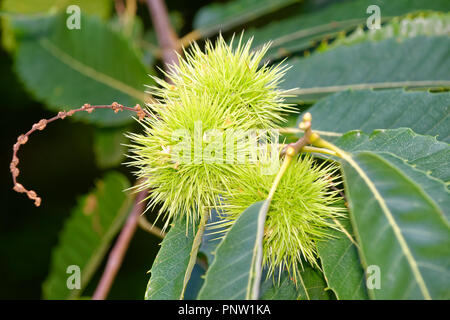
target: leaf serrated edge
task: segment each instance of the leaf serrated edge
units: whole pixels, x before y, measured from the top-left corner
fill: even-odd
[[[447,189],[445,182],[435,177],[430,175],[429,171],[425,171],[417,168],[416,166],[409,163],[408,160],[402,158],[390,152],[374,152],[375,154],[380,155],[386,154],[400,160],[406,165],[407,165],[414,171],[419,172],[423,174],[428,178],[435,181],[443,186],[444,191],[450,196],[450,190]],[[408,176],[404,174],[400,169],[393,165],[390,165],[398,171],[400,175],[406,179],[419,190],[422,195],[431,203],[433,203],[436,210],[441,216],[445,221],[447,226],[450,227],[450,223],[447,220],[444,213],[441,209],[436,203],[436,201],[429,196],[422,188],[420,188],[419,184]],[[381,156],[383,160],[390,164],[388,161]],[[367,152],[366,150],[361,152]]]

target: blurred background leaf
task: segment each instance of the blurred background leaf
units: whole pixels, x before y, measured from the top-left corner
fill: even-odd
[[[94,1],[90,0],[22,0],[18,1],[14,0],[4,0],[1,6],[1,10],[11,14],[18,14],[22,15],[31,14],[41,14],[53,12],[65,12],[68,6],[73,5],[79,6],[82,12],[97,16],[103,19],[107,19],[110,15],[113,4],[112,0],[98,0]],[[8,50],[13,50],[16,46],[16,42],[13,28],[12,30],[10,17],[4,16],[2,19],[2,38],[3,46]]]
[[[266,15],[268,15],[292,4],[298,3],[302,0],[280,0],[276,1],[270,0],[237,0],[225,3],[214,3],[201,8],[196,15],[193,24],[194,29],[203,37],[208,37],[220,32],[225,32],[251,21]]]
[[[97,128],[95,131],[94,141],[94,145],[95,159],[98,166],[105,169],[114,167],[122,163],[128,150],[129,149],[125,146],[129,141],[124,134],[125,131],[131,131],[131,129],[126,127],[127,128]]]
[[[60,234],[58,246],[53,249],[52,258],[49,275],[43,285],[43,298],[48,299],[73,299],[80,296],[100,264],[109,247],[111,241],[120,229],[131,207],[133,197],[123,191],[130,186],[127,178],[118,173],[110,172],[103,180],[97,181],[95,190],[79,200],[77,206],[73,209],[70,217],[65,224]],[[80,277],[81,289],[70,289],[67,285],[67,279],[69,275],[66,271],[68,267],[73,265],[79,267],[81,271]]]
[[[132,107],[137,103],[142,103],[148,101],[145,92],[145,84],[152,84],[153,80],[148,75],[149,71],[143,64],[136,53],[125,38],[97,19],[82,16],[80,30],[69,30],[66,26],[66,19],[64,15],[48,17],[48,27],[45,31],[37,33],[34,27],[33,19],[20,23],[21,38],[16,57],[16,71],[28,89],[40,100],[44,101],[54,111],[78,107],[87,102],[94,105],[106,105],[116,101],[124,105]],[[132,121],[132,113],[126,111],[116,114],[107,110],[90,114],[78,114],[74,116],[103,126],[110,125],[118,125]],[[48,78],[48,70],[52,70],[52,76]]]

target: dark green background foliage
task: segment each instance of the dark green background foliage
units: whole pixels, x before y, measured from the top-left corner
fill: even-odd
[[[446,0],[266,0],[194,1],[166,0],[171,22],[180,38],[195,30],[201,46],[206,38],[214,39],[220,31],[226,40],[245,29],[244,39],[254,37],[254,49],[268,41],[273,42],[265,60],[270,63],[285,62],[291,66],[282,88],[296,88],[291,99],[300,113],[309,108],[313,118],[313,129],[325,132],[324,136],[348,153],[353,162],[364,171],[363,175],[349,162],[343,162],[342,173],[352,219],[341,221],[345,228],[358,242],[358,247],[339,232],[333,231],[336,238],[317,244],[323,273],[306,265],[301,275],[303,285],[295,287],[287,273],[282,273],[279,283],[262,278],[260,294],[261,299],[353,299],[450,298],[450,235],[449,231],[450,133],[450,2]],[[0,49],[1,147],[2,208],[0,218],[0,299],[65,299],[91,296],[99,280],[109,250],[130,209],[134,197],[121,191],[134,183],[133,171],[124,165],[127,140],[123,133],[142,130],[129,112],[115,114],[108,109],[52,123],[43,132],[35,133],[19,153],[20,182],[36,190],[44,201],[38,209],[24,195],[13,192],[9,166],[16,138],[42,118],[50,118],[58,111],[79,107],[85,103],[109,104],[115,101],[131,107],[138,103],[143,104],[145,85],[154,85],[150,75],[162,77],[157,38],[145,4],[138,1],[137,16],[128,23],[118,18],[112,0],[4,0],[0,2],[2,42]],[[170,229],[161,247],[159,238],[140,229],[136,231],[108,299],[177,299],[180,294],[193,237],[186,237],[184,220],[178,220],[175,228]],[[223,243],[208,234],[203,235],[199,256],[185,294],[185,299],[248,298],[247,284],[252,281],[252,251],[256,241],[257,220],[262,201],[244,211]],[[76,263],[88,271],[82,292],[69,292],[65,286],[65,266]],[[367,290],[365,283],[364,266],[378,264],[384,271],[382,290]],[[380,6],[383,29],[371,36],[365,26],[367,7],[373,4]],[[65,7],[75,3],[82,8],[82,30],[69,31],[65,26]],[[407,252],[390,219],[392,214],[411,252]],[[302,118],[294,113],[285,126],[294,127]],[[404,33],[400,27],[407,19],[415,30]],[[159,208],[147,212],[148,220],[153,221]],[[227,277],[242,276],[231,285]],[[425,19],[427,26],[419,25],[416,18]],[[150,282],[147,272],[153,266],[153,277]],[[245,263],[226,263],[241,258]],[[226,290],[215,285],[221,281]],[[210,219],[217,221],[215,212]]]
[[[122,134],[127,130],[139,130],[132,120],[130,126],[117,130],[113,128],[99,128],[94,125],[71,120],[59,121],[49,125],[43,133],[33,136],[30,143],[19,152],[22,184],[31,187],[43,196],[42,206],[38,209],[22,195],[15,193],[12,189],[11,177],[8,169],[12,154],[12,147],[18,135],[28,131],[32,124],[43,118],[51,118],[55,113],[25,88],[23,81],[16,75],[13,57],[2,46],[0,53],[0,90],[4,115],[0,117],[2,137],[1,177],[2,185],[1,199],[4,204],[0,216],[0,272],[5,275],[0,290],[0,299],[38,299],[42,297],[42,284],[48,275],[52,250],[58,243],[59,234],[80,197],[92,190],[95,186],[95,180],[103,178],[110,168],[121,172],[133,181],[130,170],[122,165],[124,149],[120,145],[123,141]],[[132,241],[123,265],[108,298],[117,299],[142,299],[147,283],[147,273],[158,250],[160,239],[143,231],[138,229]],[[184,34],[189,30],[192,19],[197,9],[206,4],[206,1],[171,1],[167,3],[170,11],[176,10],[185,21]],[[92,295],[104,267],[103,261],[83,295]],[[139,17],[146,28],[151,30],[151,22],[146,8],[140,4]],[[149,33],[149,40],[157,47],[156,38]],[[102,112],[103,116],[114,118],[110,112]],[[30,63],[40,64],[30,55]],[[102,103],[111,103],[116,98],[112,97]],[[90,102],[81,96],[79,103]],[[79,106],[66,104],[66,109]],[[146,78],[146,84],[151,83],[151,78]],[[51,72],[45,72],[46,76],[51,78]],[[97,152],[98,148],[106,151]],[[143,64],[147,63],[143,57]],[[112,11],[107,15],[112,16]]]

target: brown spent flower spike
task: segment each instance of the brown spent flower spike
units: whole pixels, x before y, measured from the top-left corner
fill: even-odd
[[[30,135],[37,130],[41,131],[45,129],[48,124],[59,119],[64,119],[68,116],[71,116],[77,112],[84,111],[91,113],[96,109],[111,109],[115,112],[126,110],[135,112],[140,120],[152,116],[148,111],[144,109],[138,104],[133,108],[124,106],[115,102],[110,105],[99,105],[93,106],[87,103],[80,108],[67,111],[61,111],[55,116],[49,119],[42,119],[38,122],[34,124],[30,130],[24,134],[22,134],[18,137],[17,141],[13,146],[13,154],[10,166],[10,171],[12,175],[13,185],[13,190],[19,193],[26,193],[29,199],[33,200],[36,207],[40,206],[42,199],[38,196],[34,190],[28,190],[21,184],[17,181],[20,171],[18,168],[19,160],[17,153],[22,145],[27,143]]]

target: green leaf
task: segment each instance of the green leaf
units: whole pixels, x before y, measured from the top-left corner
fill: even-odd
[[[249,299],[252,293],[253,272],[255,255],[255,247],[257,240],[258,218],[265,202],[260,201],[252,205],[241,214],[216,249],[216,254],[212,264],[207,271],[204,284],[198,295],[198,299],[219,299],[230,300]]]
[[[98,19],[82,15],[80,30],[70,30],[66,28],[64,16],[59,15],[38,20],[28,18],[18,24],[17,28],[22,34],[15,61],[15,69],[27,88],[40,100],[46,103],[51,110],[61,110],[80,106],[87,102],[93,105],[111,104],[114,100],[126,106],[132,106],[137,103],[143,103],[146,99],[144,92],[144,85],[153,83],[146,68],[141,62],[133,47],[123,35],[114,31]],[[101,125],[120,125],[131,121],[134,113],[126,111],[116,114],[109,110],[98,110],[91,114],[84,113],[77,113],[74,117],[91,121]],[[47,27],[42,30],[36,29],[36,22]]]
[[[317,247],[323,270],[326,279],[329,287],[333,290],[336,295],[337,299],[344,300],[359,300],[368,298],[366,290],[364,271],[360,262],[356,246],[348,236],[340,231],[330,229],[329,234],[335,238],[317,242]],[[354,239],[350,221],[347,219],[340,221],[341,225],[348,233],[348,235]]]
[[[179,300],[182,293],[185,275],[190,259],[190,254],[194,241],[196,231],[191,222],[187,227],[185,218],[177,220],[171,227],[161,244],[161,248],[150,270],[151,276],[146,289],[145,296],[145,300]]]
[[[127,148],[125,145],[128,141],[124,134],[130,128],[124,128],[97,128],[95,132],[94,139],[94,151],[97,165],[101,168],[110,168],[118,165],[125,159],[125,155],[127,152]]]
[[[40,1],[32,0],[23,0],[19,1],[13,0],[4,0],[2,4],[2,10],[11,13],[29,14],[60,11],[64,11],[71,5],[76,5],[80,7],[82,13],[96,15],[103,18],[109,17],[112,8],[112,4],[110,0],[98,0],[94,1],[90,0],[38,0]]]
[[[9,14],[36,14],[50,12],[65,12],[70,5],[76,5],[80,7],[81,14],[85,14],[94,15],[104,19],[108,18],[111,12],[112,6],[112,0],[98,0],[94,1],[90,0],[22,0],[19,1],[15,0],[4,0],[2,3],[1,10],[6,12]],[[2,17],[2,39],[4,47],[12,51],[16,46],[14,34],[9,17]]]
[[[261,300],[328,300],[333,299],[333,294],[328,288],[322,273],[318,270],[313,268],[304,263],[302,272],[300,274],[300,282],[296,285],[290,278],[288,272],[284,271],[281,275],[279,279],[267,278],[261,285]]]
[[[300,0],[236,0],[228,3],[215,3],[205,6],[199,10],[194,19],[193,26],[203,37],[209,37],[219,32],[224,32],[265,15],[272,13],[292,4],[300,2]]]
[[[381,280],[379,288],[368,287],[369,297],[379,299],[448,299],[450,282],[450,228],[435,202],[426,195],[420,187],[397,167],[376,153],[363,151],[346,156],[342,164],[347,195],[350,207],[352,221],[360,248],[360,254],[364,267],[375,266],[380,270]],[[370,275],[367,282],[371,281]]]
[[[390,38],[402,39],[414,37],[421,35],[435,36],[438,35],[448,35],[450,30],[450,14],[438,12],[420,12],[419,14],[411,15],[404,18],[397,17],[393,18],[390,22],[378,29],[370,29],[366,30],[361,26],[359,27],[349,35],[344,35],[339,37],[329,45],[323,46],[327,49],[333,48],[340,45],[351,45],[366,41],[378,41]]]
[[[260,300],[297,300],[300,294],[299,295],[298,289],[292,280],[291,280],[287,271],[284,271],[281,275],[279,279],[274,279],[271,277],[267,278],[262,282],[261,287],[261,295]]]
[[[447,174],[445,169],[441,170],[439,163],[443,164],[444,169],[450,161],[450,148],[448,144],[437,141],[431,137],[417,135],[409,129],[398,129],[382,131],[376,130],[370,136],[359,132],[352,132],[344,135],[336,144],[345,150],[353,152],[364,151],[369,151],[377,154],[397,168],[423,189],[423,192],[429,196],[440,209],[441,214],[445,216],[450,222],[450,192],[442,179],[447,179],[448,175],[440,176],[439,173]],[[437,173],[429,170],[435,164],[439,170]]]
[[[444,290],[450,280],[448,269],[450,260],[442,257],[448,256],[450,236],[450,194],[442,180],[446,178],[445,171],[439,167],[447,168],[450,160],[450,149],[448,144],[436,141],[433,137],[419,135],[408,129],[403,128],[391,130],[376,130],[370,136],[361,132],[349,132],[336,141],[337,146],[351,153],[343,159],[345,189],[350,208],[354,231],[359,241],[360,257],[364,267],[375,265],[381,269],[381,289],[368,288],[370,298],[392,299],[417,298],[431,298],[444,299],[448,293]],[[357,284],[356,279],[350,278],[352,285],[338,283],[345,275],[333,279],[332,268],[339,265],[335,260],[344,261],[345,255],[341,254],[338,245],[331,246],[324,252],[323,247],[327,242],[318,243],[319,253],[329,285],[340,299],[350,298],[348,290]],[[347,272],[357,265],[353,263],[336,269],[354,276],[357,272]],[[351,242],[347,239],[348,249],[352,248]],[[436,278],[442,278],[442,283],[437,283]],[[335,257],[333,262],[333,252],[337,253]],[[343,241],[341,250],[346,246]],[[364,278],[359,270],[360,279]]]
[[[406,161],[410,165],[446,183],[450,182],[450,173],[448,169],[450,166],[450,149],[448,144],[438,141],[433,137],[415,134],[411,129],[401,128],[400,129],[382,130],[376,130],[370,135],[358,131],[350,132],[341,137],[336,143],[340,148],[350,152],[359,151],[368,151],[378,153],[390,153]]]
[[[368,6],[373,5],[378,5],[381,10],[381,17],[382,21],[397,16],[420,10],[432,10],[448,12],[448,1],[444,0],[427,1],[417,0],[398,0],[394,1],[376,0],[356,0],[354,1],[342,1],[335,3],[315,12],[304,13],[301,9],[295,16],[279,21],[275,21],[257,29],[251,29],[246,32],[247,36],[254,36],[255,40],[254,45],[257,47],[269,41],[273,42],[271,49],[269,50],[267,58],[275,59],[297,51],[309,48],[312,44],[337,35],[341,31],[354,29],[356,26],[364,24],[370,15],[366,13]]]
[[[60,235],[58,246],[53,250],[49,274],[43,285],[43,298],[48,299],[73,299],[79,297],[100,264],[107,251],[112,240],[119,230],[129,211],[133,199],[122,191],[130,186],[128,180],[120,173],[113,172],[107,174],[102,180],[98,182],[94,191],[80,199],[77,205],[73,210]],[[70,274],[66,273],[67,268],[72,265],[79,266],[81,271],[81,289],[69,290],[66,283]]]
[[[349,90],[333,94],[317,102],[313,107],[308,110],[312,115],[314,130],[327,131],[327,140],[333,140],[337,137],[351,130],[361,130],[365,132],[371,132],[376,129],[391,129],[405,127],[411,128],[414,132],[425,135],[437,136],[438,141],[450,142],[450,122],[446,120],[450,113],[450,92],[432,93],[426,91],[410,92],[400,89],[379,91],[367,90],[355,91]],[[299,123],[304,115],[297,118]]]
[[[315,99],[319,96],[351,88],[356,89],[414,87],[450,87],[450,59],[448,59],[450,44],[450,38],[446,36],[429,37],[419,36],[414,38],[406,39],[400,42],[395,39],[389,39],[377,42],[365,42],[349,46],[340,46],[324,52],[317,52],[308,57],[291,59],[287,62],[293,67],[287,73],[283,84],[284,88],[302,88],[291,91],[293,95],[297,95],[297,100]]]
[[[331,291],[327,289],[327,284],[324,278],[322,273],[319,269],[314,269],[308,265],[304,264],[304,269],[301,274],[301,283],[298,285],[300,289],[300,294],[297,299],[304,300],[328,300],[333,299],[333,295]]]
[[[400,170],[410,179],[420,186],[422,190],[435,204],[439,209],[440,214],[444,215],[449,222],[450,220],[450,192],[443,181],[430,176],[424,172],[415,168],[414,166],[410,165],[404,160],[397,156],[387,153],[377,152],[378,155]]]

